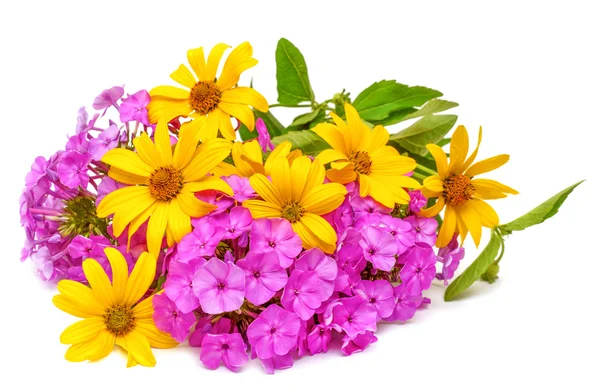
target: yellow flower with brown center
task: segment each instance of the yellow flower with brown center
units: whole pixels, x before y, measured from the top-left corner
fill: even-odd
[[[271,170],[271,180],[261,173],[254,174],[250,179],[251,186],[263,200],[246,200],[242,205],[249,209],[254,219],[265,218],[284,218],[290,222],[293,229],[299,236],[305,249],[318,248],[330,254],[335,251],[337,236],[333,228],[321,215],[327,214],[343,203],[347,190],[343,185],[335,183],[324,184],[325,168],[318,160],[311,161],[307,156],[297,157],[291,164],[285,157],[278,157],[273,163]]]
[[[71,345],[65,355],[66,360],[77,362],[87,360],[94,361],[104,358],[112,352],[116,344],[128,352],[128,367],[138,364],[145,366],[154,366],[156,361],[150,347],[163,348],[172,348],[178,344],[167,334],[157,329],[153,320],[152,296],[140,301],[153,281],[156,273],[156,259],[147,252],[141,254],[130,276],[128,272],[128,266],[122,254],[114,248],[106,248],[105,252],[112,270],[112,284],[100,263],[92,259],[86,259],[83,263],[83,270],[90,287],[72,280],[61,280],[58,284],[59,294],[52,299],[55,306],[67,313],[83,319],[66,328],[60,337],[61,343]]]
[[[313,130],[333,148],[321,152],[316,158],[324,164],[331,163],[331,168],[327,172],[327,177],[330,181],[346,184],[357,180],[360,184],[360,197],[370,196],[385,206],[393,208],[395,203],[406,204],[411,200],[404,188],[417,188],[421,185],[415,180],[404,175],[416,169],[416,162],[411,158],[402,156],[392,147],[386,145],[389,139],[389,132],[382,126],[378,125],[371,130],[360,118],[358,113],[350,104],[346,103],[345,108],[347,122],[345,122],[334,113],[329,113],[336,124],[323,123],[316,126]]]
[[[198,146],[199,135],[188,122],[181,127],[178,141],[172,150],[167,124],[162,120],[156,127],[154,143],[145,132],[133,140],[136,152],[121,148],[110,150],[102,157],[102,161],[111,165],[108,175],[119,182],[131,185],[111,192],[99,203],[97,211],[99,217],[106,217],[113,214],[113,233],[117,238],[129,224],[129,239],[147,219],[147,242],[149,251],[157,257],[160,251],[163,239],[166,233],[168,246],[171,246],[192,230],[191,219],[203,216],[214,210],[216,206],[203,202],[196,198],[195,192],[206,190],[216,190],[232,195],[232,190],[224,180],[208,174],[230,154],[232,142],[219,138],[207,141]]]
[[[473,179],[477,175],[489,172],[502,166],[509,160],[509,155],[504,154],[489,158],[473,164],[477,155],[482,135],[482,131],[480,127],[477,147],[467,159],[469,147],[469,140],[467,132],[464,126],[458,126],[451,139],[449,164],[445,153],[438,145],[428,143],[427,148],[435,159],[438,175],[427,177],[423,182],[422,193],[429,198],[438,198],[435,205],[422,211],[421,216],[432,217],[438,215],[446,206],[443,222],[439,232],[436,246],[441,247],[446,246],[450,241],[455,233],[459,233],[463,241],[470,232],[477,247],[479,245],[483,226],[493,228],[499,224],[499,219],[494,209],[483,200],[503,198],[510,194],[517,194],[517,191],[496,181],[485,179]]]
[[[263,112],[268,111],[268,104],[264,97],[251,87],[237,87],[241,73],[257,64],[257,60],[252,57],[252,47],[247,41],[236,47],[229,55],[225,62],[220,77],[216,77],[217,70],[224,52],[230,47],[222,43],[215,46],[206,60],[202,47],[188,51],[187,57],[194,74],[183,64],[170,75],[173,80],[186,88],[160,86],[150,90],[151,100],[148,106],[150,122],[156,123],[160,120],[169,121],[178,116],[191,117],[194,129],[200,132],[203,141],[217,137],[219,130],[224,139],[235,140],[235,132],[231,122],[230,116],[237,118],[250,130],[254,130],[255,118],[249,105]]]

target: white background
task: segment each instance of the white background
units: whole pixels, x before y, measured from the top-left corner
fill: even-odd
[[[159,3],[29,1],[3,2],[0,8],[0,81],[2,252],[0,325],[3,390],[39,390],[136,391],[237,389],[242,390],[375,390],[376,386],[404,390],[494,391],[512,389],[598,391],[599,322],[598,267],[598,177],[600,62],[598,58],[599,14],[591,2],[497,2],[382,2],[371,0],[354,6],[349,2],[183,2],[172,0]],[[441,285],[431,288],[432,305],[405,325],[384,325],[378,333],[379,341],[365,352],[345,358],[338,351],[298,360],[293,368],[267,377],[256,361],[236,375],[223,368],[210,372],[199,363],[197,350],[188,347],[154,352],[159,363],[155,369],[125,368],[126,358],[117,352],[97,363],[67,363],[58,336],[74,320],[51,305],[54,288],[41,283],[30,264],[17,261],[24,236],[18,224],[18,197],[30,164],[36,155],[48,156],[65,145],[66,134],[74,131],[77,108],[90,103],[104,88],[124,84],[129,92],[170,82],[168,76],[185,58],[186,49],[199,46],[211,47],[220,41],[235,45],[249,39],[260,64],[242,76],[242,84],[254,78],[254,85],[273,104],[276,100],[274,50],[281,36],[292,40],[304,53],[317,100],[325,100],[344,87],[355,95],[376,80],[396,79],[402,83],[432,87],[446,93],[444,98],[461,103],[455,111],[474,139],[479,125],[485,127],[480,157],[510,152],[512,161],[493,175],[522,193],[492,204],[506,223],[579,179],[589,180],[573,193],[558,215],[545,224],[513,235],[508,241],[497,284],[477,283],[461,301],[443,303]],[[472,243],[468,243],[467,262],[477,256]],[[288,121],[295,115],[288,111],[282,118]]]

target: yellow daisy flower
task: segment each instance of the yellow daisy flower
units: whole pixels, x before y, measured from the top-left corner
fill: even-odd
[[[389,133],[383,126],[379,125],[371,129],[363,123],[354,107],[346,102],[345,109],[347,124],[333,112],[329,113],[336,124],[323,123],[316,126],[313,130],[333,148],[321,152],[316,158],[324,164],[331,163],[331,169],[327,170],[327,178],[334,182],[345,184],[358,180],[360,184],[360,197],[370,196],[380,203],[390,208],[394,207],[395,203],[406,204],[410,201],[409,194],[402,188],[417,188],[421,185],[415,180],[404,175],[416,169],[416,162],[411,158],[402,156],[392,147],[386,145],[389,139]]]
[[[238,176],[247,177],[251,177],[253,174],[258,173],[268,176],[270,176],[272,166],[276,159],[280,157],[286,157],[290,163],[301,154],[301,150],[296,150],[292,153],[290,153],[292,145],[289,141],[285,141],[279,144],[269,155],[263,165],[263,155],[258,141],[254,140],[244,143],[237,142],[233,144],[232,152],[232,156]]]
[[[167,123],[162,121],[157,124],[154,143],[146,133],[132,140],[137,152],[121,148],[110,150],[102,157],[102,161],[111,165],[108,175],[117,181],[131,186],[121,188],[108,194],[99,204],[97,211],[99,217],[106,217],[113,214],[113,232],[117,238],[129,224],[129,239],[143,223],[148,219],[147,238],[148,249],[156,258],[159,254],[163,238],[166,232],[168,245],[171,246],[191,231],[191,218],[201,217],[214,210],[216,206],[201,201],[195,197],[195,192],[206,190],[217,190],[232,196],[232,190],[222,178],[206,175],[229,155],[232,142],[219,138],[207,141],[198,146],[199,135],[189,123],[182,126],[179,136],[179,140],[172,151]]]
[[[114,248],[106,248],[105,253],[110,263],[113,275],[112,284],[101,265],[96,260],[86,259],[83,263],[83,269],[90,286],[71,280],[61,280],[58,284],[59,294],[53,298],[54,305],[64,312],[83,319],[66,328],[60,337],[61,343],[71,345],[66,352],[65,357],[68,361],[79,362],[86,360],[94,361],[104,358],[112,352],[116,344],[128,352],[128,368],[137,364],[154,367],[156,361],[150,347],[161,348],[171,348],[179,344],[167,334],[157,329],[153,320],[152,296],[138,302],[148,290],[154,278],[156,270],[156,259],[146,251],[140,256],[130,276],[128,274],[128,266],[122,254]]]
[[[256,192],[263,200],[246,200],[242,205],[249,209],[254,219],[265,218],[284,218],[290,221],[294,231],[300,236],[304,249],[319,248],[330,254],[335,251],[337,236],[330,224],[320,216],[330,212],[343,203],[347,190],[343,185],[334,183],[323,184],[325,176],[325,168],[318,160],[312,161],[307,157],[303,156],[297,158],[290,164],[287,158],[279,157],[274,161],[270,172],[271,180],[261,173],[254,174],[250,179],[250,184]]]
[[[469,231],[477,247],[480,242],[482,226],[493,228],[499,224],[499,219],[497,214],[491,206],[483,200],[503,198],[510,194],[519,194],[516,190],[493,180],[472,178],[477,175],[489,172],[502,166],[509,160],[509,155],[504,154],[489,158],[473,164],[481,141],[482,131],[480,127],[477,147],[467,159],[469,147],[469,140],[467,132],[464,126],[458,126],[452,137],[450,147],[450,158],[448,163],[446,154],[440,147],[434,144],[427,144],[427,148],[435,160],[438,174],[427,178],[423,181],[422,193],[429,198],[438,197],[435,205],[421,212],[421,216],[432,217],[438,215],[446,205],[443,222],[438,235],[436,246],[441,247],[446,246],[450,241],[455,233],[459,232],[463,242]]]
[[[249,105],[263,112],[268,112],[268,103],[262,95],[252,88],[248,87],[236,87],[242,72],[256,65],[258,61],[252,57],[252,46],[246,42],[236,47],[229,55],[225,62],[220,76],[216,79],[216,74],[224,51],[231,46],[222,43],[215,46],[211,51],[206,61],[202,47],[189,50],[187,54],[188,61],[195,75],[183,64],[169,76],[175,81],[184,86],[185,89],[169,86],[160,86],[150,90],[151,100],[148,106],[150,122],[155,123],[162,119],[168,121],[179,116],[192,117],[192,122],[195,130],[199,130],[203,141],[217,137],[219,129],[224,139],[235,140],[235,132],[231,122],[230,116],[237,118],[250,130],[254,130],[255,122],[254,115]]]

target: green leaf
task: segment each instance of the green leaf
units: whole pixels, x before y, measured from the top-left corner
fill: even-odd
[[[485,273],[490,265],[492,265],[497,255],[503,239],[493,231],[490,241],[480,254],[470,266],[447,287],[444,296],[444,301],[449,301],[467,289]]]
[[[393,125],[402,121],[409,115],[417,111],[417,109],[413,108],[404,108],[406,109],[401,109],[397,111],[390,113],[390,115],[383,120],[378,123],[382,125],[385,126]]]
[[[436,143],[440,141],[456,123],[457,119],[457,115],[427,115],[407,128],[395,134],[390,136],[390,140],[396,142],[405,150],[412,153],[424,156],[428,152],[425,146],[429,143]]]
[[[458,106],[458,103],[453,102],[439,99],[434,99],[429,101],[422,107],[418,110],[404,117],[403,121],[441,112]]]
[[[310,85],[307,67],[303,56],[296,46],[286,39],[282,37],[278,43],[276,51],[276,72],[278,96],[278,101],[283,104],[290,105],[295,105],[302,102],[314,102],[314,94]]]
[[[285,128],[278,120],[270,111],[265,113],[255,110],[253,110],[256,119],[261,118],[263,119],[271,137],[279,136],[285,133]],[[243,124],[241,124],[239,130],[240,136],[243,141],[249,140],[257,137],[258,135],[256,131],[250,132],[247,127]]]
[[[312,131],[307,130],[305,131],[291,131],[284,135],[276,137],[272,139],[273,144],[277,145],[284,141],[290,141],[292,144],[292,149],[301,149],[305,155],[315,156],[322,151],[331,147],[322,139],[322,138]]]
[[[441,92],[420,86],[416,86],[410,87],[392,80],[384,80],[373,84],[361,92],[354,101],[353,105],[362,119],[378,124],[393,112],[422,105],[429,100],[441,96]]]
[[[296,117],[290,125],[291,127],[296,126],[298,126],[311,123],[319,114],[321,110],[315,110],[315,111],[303,114]]]
[[[556,214],[561,206],[572,191],[584,181],[581,181],[568,187],[555,195],[526,214],[509,223],[499,226],[499,228],[503,235],[511,234],[514,231],[518,231],[523,230],[531,226],[539,224],[550,218]]]

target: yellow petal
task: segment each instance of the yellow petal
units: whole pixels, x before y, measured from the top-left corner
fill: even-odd
[[[324,182],[326,172],[323,164],[317,159],[316,159],[310,163],[310,169],[306,178],[305,184],[300,198],[303,198],[310,190]],[[294,160],[293,164],[303,165],[303,162],[310,162],[310,158],[303,156]],[[292,168],[292,176],[297,179],[294,169],[294,165]]]
[[[241,176],[243,177],[239,171],[236,167],[230,164],[225,162],[222,162],[216,166],[210,173],[214,175],[214,176],[221,177],[233,175]]]
[[[292,181],[291,172],[288,160],[282,157],[275,161],[271,169],[271,173],[272,185],[277,191],[281,199],[281,202],[285,204],[297,200],[292,200],[293,191],[292,188]]]
[[[133,308],[134,317],[137,319],[152,319],[154,313],[154,309],[152,300],[154,295],[158,294],[157,292],[141,301],[136,305]]]
[[[147,338],[142,334],[134,329],[127,334],[124,338],[127,351],[132,355],[134,360],[141,365],[151,367],[155,366],[156,361],[152,352]]]
[[[192,231],[190,216],[185,214],[177,200],[173,200],[169,205],[168,220],[168,227],[172,233],[174,241],[178,243],[183,239],[181,238]]]
[[[134,218],[129,225],[128,234],[127,250],[129,253],[131,238],[137,231],[142,224],[148,220],[148,219],[153,213],[156,207],[156,203],[154,203],[141,213]]]
[[[328,123],[321,123],[314,127],[313,131],[319,136],[335,150],[340,152],[347,156],[348,156],[349,152],[346,147],[346,143],[343,135],[340,131],[336,125]]]
[[[167,225],[168,203],[166,202],[161,202],[157,201],[155,209],[150,218],[149,221],[146,234],[148,250],[156,257],[160,254],[161,248]]]
[[[163,120],[170,121],[175,118],[181,116],[189,116],[194,111],[189,105],[189,100],[183,100],[181,101],[164,99],[160,97],[154,97],[147,106],[148,112],[148,116],[151,123],[157,123]]]
[[[252,88],[248,87],[237,87],[232,89],[224,91],[221,96],[221,101],[233,104],[239,104],[247,106],[251,106],[262,112],[267,112],[269,108],[268,104],[266,100],[262,95]]]
[[[257,194],[261,197],[266,201],[274,205],[282,206],[283,204],[282,198],[278,191],[268,179],[263,175],[258,173],[253,175],[250,179],[250,184]]]
[[[481,220],[479,216],[475,210],[470,205],[470,203],[466,203],[466,204],[456,207],[457,213],[461,218],[467,227],[467,228],[474,240],[476,247],[478,247],[480,242],[482,231],[482,227]]]
[[[104,314],[106,308],[99,302],[91,289],[81,283],[69,280],[60,280],[57,286],[58,289],[66,301],[70,302],[76,309],[86,314],[99,316]]]
[[[427,148],[435,160],[438,174],[441,178],[445,178],[448,174],[448,163],[447,159],[446,154],[442,149],[442,148],[437,145],[433,144],[427,144],[426,148]]]
[[[224,139],[218,138],[216,139],[209,140],[201,144],[197,151],[197,155],[192,160],[182,171],[184,182],[193,182],[203,177],[211,171],[229,155],[232,147],[232,143]]]
[[[304,213],[300,221],[292,224],[293,228],[300,237],[304,248],[309,249],[313,247],[318,247],[326,253],[331,254],[335,251],[337,239],[337,235],[329,223],[321,217],[317,215],[309,213]]]
[[[326,175],[330,181],[335,182],[342,184],[347,184],[356,180],[358,174],[354,170],[354,166],[351,162],[347,162],[340,166],[327,170]]]
[[[223,67],[221,75],[217,81],[217,85],[221,88],[221,91],[226,90],[237,84],[241,73],[247,69],[252,67],[259,62],[255,59],[251,58],[252,54],[252,47],[247,41],[235,47],[229,55]]]
[[[382,125],[376,125],[371,132],[371,139],[370,144],[366,145],[365,151],[371,153],[384,146],[388,143],[389,139],[389,133]]]
[[[226,194],[230,196],[233,196],[233,191],[229,185],[225,181],[220,178],[213,176],[206,176],[201,178],[194,182],[190,182],[185,184],[181,191],[182,193],[197,192],[208,190],[215,190]]]
[[[359,174],[359,181],[361,185],[361,195],[362,191],[363,184],[369,184],[365,185],[368,190],[368,194],[375,200],[380,203],[389,208],[393,208],[395,204],[396,200],[395,201],[394,193],[390,191],[390,185],[381,183],[372,177],[363,174]]]
[[[156,129],[154,135],[155,143],[159,156],[160,156],[162,165],[171,165],[173,161],[172,158],[172,150],[168,127],[167,122],[163,120],[157,124]]]
[[[219,124],[218,126],[221,133],[222,137],[228,140],[236,140],[236,135],[231,120],[231,116],[223,111],[217,107],[211,114],[217,117]]]
[[[145,336],[149,343],[151,347],[166,349],[172,348],[177,346],[178,342],[173,339],[170,335],[159,330],[151,319],[143,319],[139,320],[136,320],[135,330]]]
[[[282,211],[280,206],[264,201],[260,200],[247,200],[243,202],[243,206],[249,210],[251,214],[254,219],[267,218],[280,218],[282,214]]]
[[[131,275],[127,281],[125,289],[124,302],[126,305],[131,306],[135,304],[148,290],[156,274],[156,257],[146,251],[140,255],[131,274]]]
[[[124,230],[133,220],[156,202],[156,199],[151,195],[147,186],[140,187],[146,189],[146,192],[138,194],[135,198],[130,198],[127,202],[122,204],[114,214],[113,221],[114,236],[119,237]]]
[[[60,337],[60,342],[63,344],[77,344],[91,340],[97,336],[101,331],[106,329],[106,325],[103,317],[92,317],[77,322],[71,325],[64,330]]]
[[[150,96],[154,99],[154,97],[158,97],[162,99],[166,99],[184,101],[189,101],[190,91],[176,87],[170,86],[159,86],[154,88],[149,92]]]
[[[255,123],[255,119],[254,114],[248,105],[228,103],[229,102],[220,101],[218,105],[219,109],[241,121],[250,131],[254,130]]]
[[[204,53],[202,47],[198,47],[200,48],[192,49],[188,50],[187,54],[187,58],[190,65],[199,80],[211,80],[206,75],[206,66]]]
[[[82,264],[83,270],[86,277],[98,302],[106,308],[110,308],[116,304],[116,299],[114,295],[112,286],[108,277],[102,266],[94,259],[89,258],[84,260]]]
[[[203,118],[198,118],[191,122],[186,123],[182,125],[179,135],[179,140],[175,147],[175,150],[173,156],[173,166],[180,170],[187,166],[196,150],[200,137],[200,133],[197,128],[197,122],[199,124],[205,121]]]
[[[383,175],[393,177],[402,175],[413,171],[416,167],[416,161],[410,157],[400,156],[396,150],[389,146],[384,146],[375,151],[371,158],[370,174]]]
[[[332,211],[341,205],[343,202],[347,193],[347,189],[343,185],[335,183],[330,183],[317,186],[308,192],[302,200],[300,200],[300,204],[305,210],[305,211],[319,215],[323,215]]]
[[[124,171],[113,166],[109,169],[108,176],[120,183],[131,185],[145,185],[148,180],[148,177],[131,174]]]
[[[107,356],[114,348],[116,337],[112,334],[105,330],[98,333],[93,339],[80,343],[72,345],[67,351],[64,358],[72,362],[80,362],[85,360],[89,360],[93,361],[101,359]]]
[[[104,252],[108,259],[111,266],[112,274],[112,280],[113,294],[117,303],[121,303],[124,297],[125,289],[128,278],[128,265],[124,257],[120,251],[111,247],[105,247]]]
[[[280,157],[287,157],[290,153],[292,146],[291,142],[285,141],[276,146],[274,150],[270,153],[265,162],[264,167],[264,174],[268,176],[270,175],[271,169],[274,162]],[[261,155],[260,147],[259,147],[258,151]],[[261,156],[260,160],[262,163],[262,154]],[[259,142],[256,141],[257,147]]]
[[[464,126],[459,125],[452,136],[450,146],[450,157],[449,172],[454,173],[458,172],[463,165],[467,156],[469,148],[469,143],[468,134]]]
[[[312,162],[308,159],[295,159],[290,166],[290,175],[293,180],[291,182],[292,192],[291,192],[293,200],[297,201],[301,200],[303,195],[307,179],[311,170]]]
[[[332,149],[328,149],[321,152],[317,157],[317,158],[322,164],[326,164],[335,161],[342,160],[346,160],[348,159],[346,155],[340,151]]]
[[[477,213],[479,215],[482,225],[489,228],[493,228],[499,225],[499,218],[497,214],[493,208],[489,204],[482,200],[476,199],[471,199],[468,203]]]
[[[162,161],[159,154],[155,144],[152,141],[149,136],[146,132],[142,132],[139,136],[133,139],[133,143],[136,149],[138,156],[148,165],[154,170],[158,168]]]
[[[185,65],[181,64],[176,71],[172,72],[170,76],[174,81],[182,85],[191,89],[195,86],[196,80],[190,71]]]
[[[476,148],[469,157],[464,163],[462,167],[460,168],[459,172],[463,172],[468,168],[469,168],[476,158],[478,151],[482,138],[482,127],[480,127],[479,130],[478,136],[478,140]]]
[[[213,211],[218,207],[211,204],[204,202],[200,200],[192,193],[185,193],[181,192],[177,197],[177,201],[185,214],[193,218],[198,218],[204,216]]]
[[[446,246],[450,241],[456,231],[457,224],[456,213],[453,207],[447,205],[444,216],[442,225],[439,231],[437,240],[435,245],[439,248]]]
[[[219,43],[213,47],[209,54],[208,59],[206,70],[206,79],[211,81],[215,79],[217,70],[219,66],[223,54],[230,46],[223,43]]]
[[[444,198],[443,197],[439,197],[434,205],[428,208],[424,209],[420,211],[419,215],[428,218],[432,218],[439,214],[442,210],[445,204]]]
[[[425,178],[423,181],[423,187],[426,188],[432,192],[437,193],[442,193],[443,191],[443,183],[439,176],[432,176]]]
[[[470,182],[476,188],[476,192],[488,190],[498,191],[500,192],[512,194],[517,194],[519,192],[505,185],[493,180],[483,179],[475,179]]]
[[[118,168],[125,172],[139,176],[148,177],[153,172],[153,168],[147,164],[134,152],[123,148],[116,148],[108,151],[102,158],[102,162]]]
[[[83,318],[89,318],[94,316],[94,314],[85,312],[80,308],[79,304],[74,301],[69,300],[63,295],[55,295],[52,300],[53,304],[59,309],[67,313],[76,317]],[[97,313],[101,314],[103,310]]]
[[[505,154],[501,154],[481,161],[476,163],[466,170],[465,174],[467,177],[471,177],[488,172],[496,169],[502,166],[507,163],[509,159],[509,155]]]
[[[213,139],[217,138],[220,124],[219,118],[216,114],[216,109],[210,112],[206,115],[195,113],[200,118],[204,118],[205,120],[201,127],[199,131],[200,135],[200,139],[205,142]]]
[[[346,138],[348,149],[348,151],[360,151],[359,146],[361,143],[361,125],[363,124],[356,109],[349,103],[344,104],[348,128],[348,133]]]
[[[108,194],[102,199],[97,208],[97,215],[102,218],[114,213],[119,210],[131,200],[134,200],[139,197],[144,197],[148,192],[148,188],[144,186],[131,186],[118,189]]]

